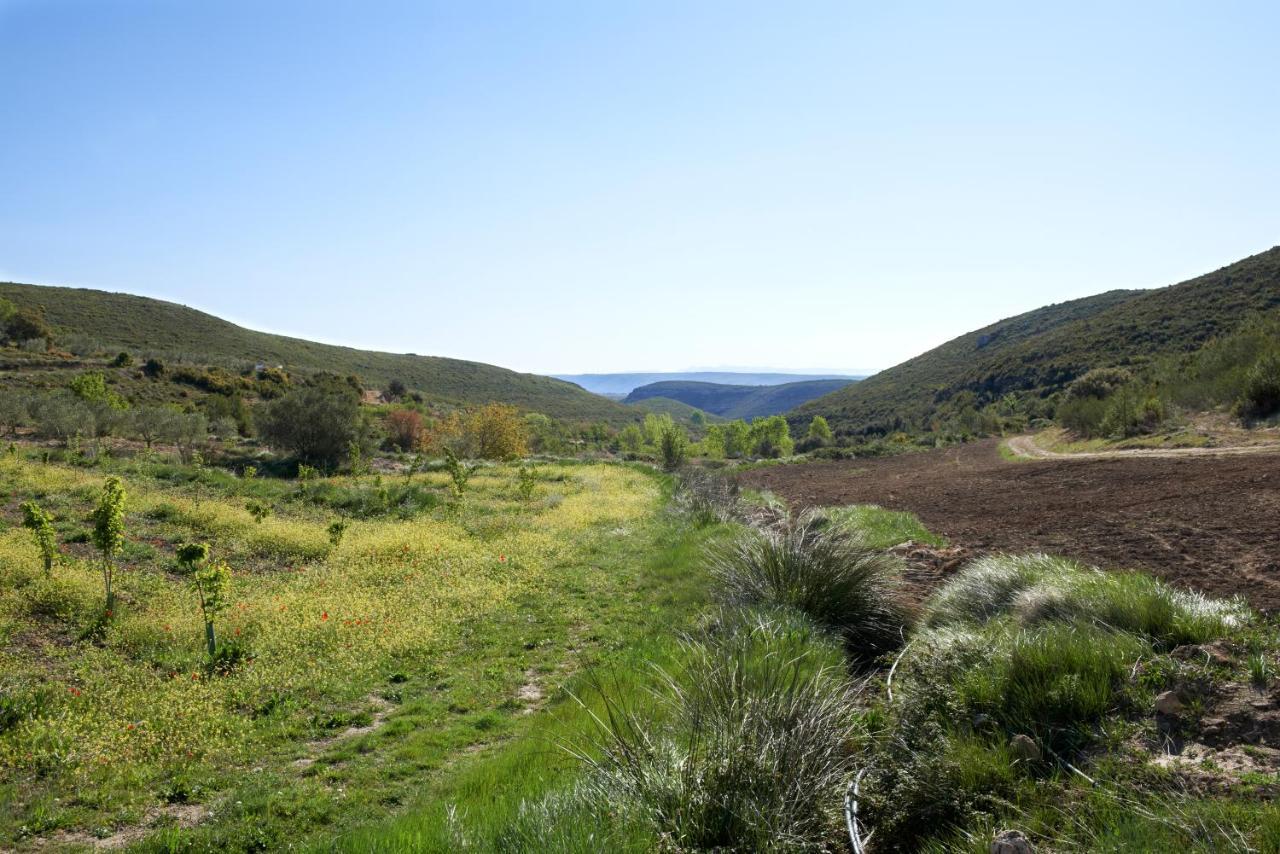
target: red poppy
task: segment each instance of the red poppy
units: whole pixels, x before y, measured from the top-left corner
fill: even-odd
[[[329,616],[326,610],[325,612],[323,612],[321,617],[322,621],[327,621],[329,617]]]

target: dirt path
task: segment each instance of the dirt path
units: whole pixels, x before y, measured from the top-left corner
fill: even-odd
[[[1049,450],[1040,446],[1033,435],[1020,435],[1007,440],[1004,445],[1017,456],[1029,459],[1092,459],[1153,458],[1171,458],[1197,456],[1225,456],[1280,453],[1280,445],[1271,444],[1219,447],[1151,448],[1122,449],[1105,451],[1075,452],[1066,453]]]
[[[772,490],[795,507],[869,503],[915,512],[927,526],[971,554],[992,551],[1046,551],[1071,556],[1103,566],[1143,569],[1178,584],[1222,596],[1243,594],[1258,608],[1280,611],[1280,453],[1135,455],[1130,451],[1099,456],[1069,455],[1013,461],[1002,459],[996,439],[956,447],[893,457],[771,467],[741,474],[742,485]]]

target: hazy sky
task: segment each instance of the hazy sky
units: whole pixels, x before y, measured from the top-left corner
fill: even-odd
[[[605,371],[743,365],[846,370],[887,366],[1000,317],[1117,287],[1151,287],[1179,281],[1280,243],[1280,3],[943,3],[664,2],[382,3],[0,1],[0,279],[123,290],[183,302],[257,328],[364,347],[469,358],[529,371]]]

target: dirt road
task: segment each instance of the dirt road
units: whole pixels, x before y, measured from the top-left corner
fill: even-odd
[[[1176,458],[1194,456],[1224,456],[1274,454],[1280,452],[1280,445],[1270,444],[1218,447],[1139,448],[1107,451],[1061,453],[1041,447],[1034,436],[1022,435],[1006,440],[1005,445],[1017,456],[1030,459],[1113,459],[1155,457]]]
[[[1011,462],[1001,458],[996,439],[963,446],[890,458],[781,466],[743,473],[742,485],[770,489],[795,506],[871,503],[915,512],[930,529],[973,551],[1045,551],[1075,557],[1104,566],[1144,569],[1173,582],[1217,595],[1244,594],[1256,608],[1280,610],[1280,453],[1067,456]]]

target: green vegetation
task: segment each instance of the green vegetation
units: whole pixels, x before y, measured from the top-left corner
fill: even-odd
[[[635,388],[623,402],[640,406],[646,401],[660,398],[673,400],[718,416],[733,419],[749,419],[785,413],[806,402],[843,388],[856,381],[849,379],[811,380],[771,385],[754,386],[684,381],[661,381]]]
[[[12,341],[43,338],[47,329],[60,346],[82,356],[106,351],[113,358],[121,349],[136,353],[149,363],[149,376],[174,378],[176,363],[185,363],[179,380],[205,391],[226,390],[236,383],[239,365],[280,365],[286,373],[330,372],[342,375],[356,375],[375,388],[396,381],[434,402],[462,406],[499,401],[568,421],[600,421],[619,426],[635,420],[634,410],[557,379],[515,372],[484,364],[444,358],[356,350],[249,330],[190,308],[150,298],[83,289],[0,283],[0,298],[10,301],[24,318],[36,317],[48,322],[44,328],[29,325],[6,333]]]
[[[1280,246],[1190,281],[1152,291],[1114,291],[1037,310],[979,329],[849,387],[799,406],[789,416],[798,430],[818,413],[828,418],[838,437],[885,435],[898,431],[957,434],[998,433],[1006,423],[1018,428],[1052,414],[1054,402],[1048,398],[1094,367],[1140,368],[1152,360],[1192,353],[1216,338],[1233,333],[1252,314],[1280,306]],[[1236,361],[1243,371],[1253,364]]]
[[[898,603],[894,593],[901,565],[888,554],[867,544],[849,524],[835,524],[822,512],[810,512],[778,526],[752,531],[726,544],[711,556],[710,569],[727,604],[742,607],[769,605],[793,609],[806,615],[814,624],[843,640],[850,655],[857,660],[871,660],[901,644],[910,618],[908,611]]]
[[[499,743],[531,726],[539,703],[520,687],[533,682],[549,695],[581,655],[612,655],[657,626],[678,621],[703,575],[689,572],[686,543],[672,565],[655,572],[650,557],[687,536],[659,513],[663,485],[656,475],[623,466],[525,463],[538,491],[526,499],[518,466],[476,468],[461,506],[445,501],[449,480],[445,471],[421,472],[412,486],[438,497],[406,519],[397,513],[333,522],[330,507],[343,496],[378,489],[378,477],[244,478],[212,466],[197,469],[140,456],[70,464],[42,463],[24,453],[0,459],[0,481],[7,492],[48,506],[68,553],[45,580],[38,546],[22,527],[0,532],[0,627],[6,640],[0,666],[0,838],[8,845],[86,841],[138,826],[151,834],[143,850],[259,850],[309,838],[319,844],[341,830],[397,811],[418,798],[426,781],[444,781],[474,746]],[[114,615],[103,628],[85,569],[99,564],[81,541],[94,538],[80,526],[98,502],[113,509],[104,518],[116,565]],[[276,505],[277,512],[258,524],[243,508],[246,499]],[[200,816],[196,827],[165,826],[180,807]],[[214,542],[219,560],[210,562],[205,548],[196,541]]]
[[[707,425],[722,421],[721,417],[672,398],[658,396],[646,398],[628,403],[628,405],[645,412],[649,413],[669,415],[678,423],[691,428],[703,428]]]

